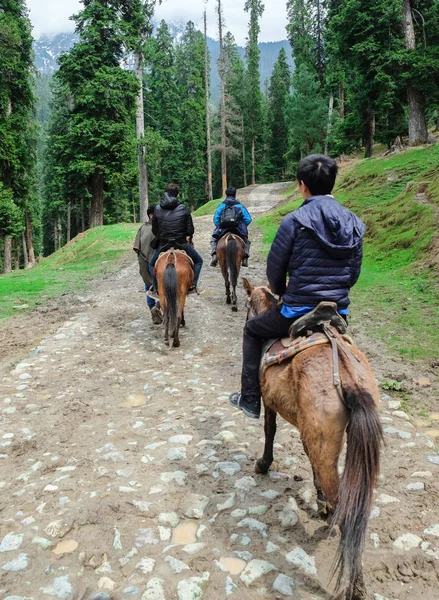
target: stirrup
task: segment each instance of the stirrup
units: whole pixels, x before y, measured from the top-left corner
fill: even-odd
[[[296,320],[290,327],[289,333],[292,338],[300,337],[307,329],[312,329],[325,323],[329,323],[331,325],[342,334],[346,333],[347,327],[345,320],[337,313],[337,304],[333,302],[327,302],[323,301],[315,309]]]

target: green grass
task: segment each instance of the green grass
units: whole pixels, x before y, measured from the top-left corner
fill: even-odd
[[[439,317],[439,291],[437,281],[437,273],[432,265],[432,246],[437,227],[436,208],[439,209],[439,145],[433,148],[412,150],[388,157],[376,157],[356,162],[342,171],[334,194],[339,200],[366,222],[367,228],[364,247],[365,251],[362,273],[359,281],[352,291],[353,316],[366,324],[369,335],[385,341],[392,353],[398,353],[410,359],[437,359],[439,344],[439,329],[436,325]],[[267,252],[283,216],[300,205],[300,200],[294,200],[256,221],[263,233],[264,248]],[[425,192],[422,203],[414,195]]]
[[[59,251],[44,259],[34,268],[0,276],[0,322],[17,313],[13,306],[28,304],[29,310],[50,298],[69,292],[85,288],[88,281],[97,275],[114,270],[119,264],[120,259],[132,245],[139,225],[135,224],[120,224],[95,228],[78,236]]]
[[[208,202],[200,207],[195,211],[194,210],[193,216],[197,217],[200,216],[213,215],[224,199],[220,198],[221,199],[215,199]]]

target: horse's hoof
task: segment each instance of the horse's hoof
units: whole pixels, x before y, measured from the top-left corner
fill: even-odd
[[[231,304],[231,300],[232,299],[228,298],[227,297],[226,302],[229,306]]]
[[[174,341],[173,343],[173,347],[176,348],[180,347],[180,341]]]
[[[264,474],[264,475],[268,473],[270,466],[262,459],[260,459],[256,461],[255,466],[255,473],[258,474]]]
[[[237,306],[232,306],[232,312],[238,312],[238,310]]]

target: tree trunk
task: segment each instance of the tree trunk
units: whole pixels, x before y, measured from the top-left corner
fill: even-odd
[[[29,261],[27,247],[26,237],[24,232],[22,232],[22,246],[23,252],[24,268],[27,269],[30,265],[29,266]]]
[[[340,84],[339,89],[339,111],[340,117],[343,121],[345,118],[345,90],[343,84]]]
[[[71,239],[71,202],[68,202],[67,209],[67,223],[66,228],[67,240],[67,244]]]
[[[5,236],[4,239],[4,259],[3,272],[6,273],[10,273],[12,270],[11,263],[11,259],[12,241],[10,236]]]
[[[436,125],[435,130],[436,132],[439,131],[439,109],[438,112],[436,119]]]
[[[26,210],[25,220],[26,218],[26,236],[27,246],[29,258],[29,264],[33,267],[36,263],[33,242],[33,231],[32,224],[29,212]]]
[[[104,177],[102,171],[96,169],[91,179],[92,195],[90,217],[90,228],[103,225],[104,190]]]
[[[217,9],[218,13],[219,31],[220,54],[219,61],[220,89],[221,102],[220,107],[221,133],[221,164],[222,186],[222,195],[225,196],[227,187],[227,151],[226,128],[225,88],[225,65],[224,48],[222,30],[223,26],[222,5],[221,0],[218,0],[218,5]]]
[[[329,101],[328,114],[327,131],[325,143],[325,148],[324,152],[326,156],[328,153],[328,145],[329,137],[331,133],[332,129],[332,122],[334,103],[334,95],[332,90],[331,89]]]
[[[365,158],[370,158],[373,154],[374,145],[375,123],[375,114],[371,112],[367,112],[366,118],[364,138],[365,154]]]
[[[407,88],[409,121],[409,145],[412,146],[422,145],[428,142],[428,131],[425,110],[425,102],[421,92],[414,87],[413,83],[408,82]],[[416,39],[413,16],[411,8],[411,0],[403,0],[404,25],[405,45],[408,50],[416,50]]]
[[[136,135],[138,142],[138,158],[139,182],[140,221],[145,223],[148,219],[147,213],[148,203],[148,177],[146,157],[146,149],[144,141],[145,130],[144,115],[143,88],[143,55],[139,52],[135,57],[135,66],[136,74],[139,84],[139,90],[137,98],[136,129]]]
[[[207,160],[208,176],[207,185],[208,199],[213,200],[212,168],[211,139],[210,110],[209,72],[209,62],[207,40],[207,13],[205,9],[204,14],[204,29],[205,51],[205,86],[206,108],[206,124],[207,146]]]
[[[251,182],[252,180],[252,185],[255,185],[256,183],[255,168],[255,139],[253,136],[252,141],[252,147],[251,151],[252,163],[252,175]]]
[[[245,137],[244,117],[242,113],[241,117],[242,121],[241,120],[242,132],[242,151],[243,167],[243,171],[244,187],[247,187],[248,183],[247,184],[247,179],[246,158]]]
[[[62,227],[60,215],[58,213],[56,220],[56,246],[58,250],[62,247]]]
[[[19,270],[19,255],[18,242],[17,238],[13,238],[12,241],[12,253],[14,266],[14,270]]]
[[[84,232],[85,230],[85,215],[84,204],[84,200],[85,199],[81,198],[80,205],[80,209],[81,213],[80,218],[81,216],[81,232]]]

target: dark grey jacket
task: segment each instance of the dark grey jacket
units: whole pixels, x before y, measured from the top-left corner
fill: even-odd
[[[315,306],[324,300],[336,302],[339,308],[346,308],[350,303],[348,295],[350,289],[356,282],[360,274],[362,259],[362,239],[366,228],[364,223],[351,212],[342,206],[331,196],[315,196],[307,199],[299,209],[289,214],[283,219],[269,253],[267,265],[267,275],[273,292],[282,296],[285,304],[292,306]],[[287,285],[287,273],[290,277]]]
[[[193,236],[194,232],[194,228],[191,214],[186,206],[179,203],[178,199],[165,193],[159,205],[155,208],[152,223],[152,231],[155,236],[159,238],[159,247],[162,247],[173,239],[179,244],[187,244],[187,237]]]

